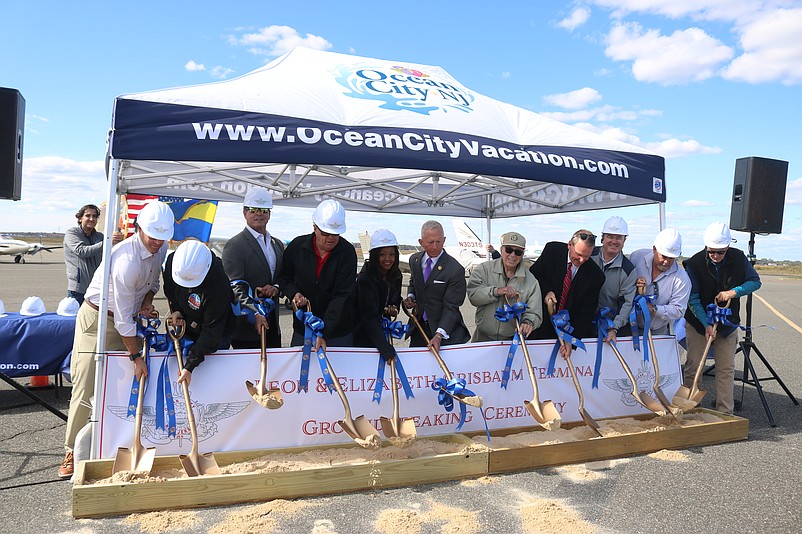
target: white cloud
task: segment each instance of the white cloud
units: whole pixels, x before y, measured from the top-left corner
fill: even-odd
[[[590,104],[601,100],[603,96],[596,90],[589,87],[585,87],[580,89],[572,91],[566,93],[547,95],[543,99],[546,103],[567,109],[581,109],[585,108]]]
[[[733,60],[722,72],[722,78],[753,83],[761,83],[778,81],[788,85],[802,83],[802,39],[800,39],[800,28],[802,28],[802,9],[778,10],[763,14],[741,28],[740,45],[744,52]]]
[[[501,73],[501,78],[504,79],[508,79],[512,76],[511,72],[507,71],[505,71]]]
[[[616,61],[632,61],[632,73],[636,80],[669,85],[705,80],[713,76],[721,65],[733,56],[733,51],[727,46],[697,27],[676,31],[669,36],[662,35],[659,30],[645,30],[637,23],[614,24],[606,39],[607,45],[604,54]]]
[[[765,8],[767,2],[763,0],[675,0],[668,1],[662,0],[589,0],[596,5],[613,10],[613,15],[617,18],[623,17],[628,13],[647,13],[659,15],[674,19],[686,17],[696,20],[731,21],[747,16]]]
[[[593,120],[603,122],[609,122],[617,120],[628,121],[633,121],[643,117],[663,115],[661,111],[652,109],[634,110],[624,110],[611,105],[606,105],[597,107],[568,112],[541,112],[540,114],[558,121],[567,123],[582,122]]]
[[[193,60],[189,60],[184,66],[185,70],[192,72],[197,71],[205,71],[206,69],[205,65],[197,63]]]
[[[288,26],[278,26],[275,25],[261,28],[256,33],[244,33],[240,35],[231,35],[228,39],[230,44],[247,47],[250,52],[256,55],[263,55],[269,57],[277,57],[286,53],[298,46],[302,46],[318,50],[326,50],[331,48],[332,44],[322,37],[310,33],[303,37],[294,29]]]
[[[235,72],[235,70],[220,66],[214,66],[210,71],[211,76],[215,78],[222,79],[227,77],[231,74]]]
[[[786,192],[786,197],[785,204],[802,204],[802,177],[788,182]]]
[[[569,16],[557,23],[557,26],[569,30],[567,31],[572,31],[578,27],[586,23],[590,16],[590,9],[583,7],[578,7],[573,10]]]
[[[689,207],[708,207],[714,205],[710,202],[706,201],[689,199],[681,203],[682,206]]]
[[[674,138],[665,140],[655,143],[646,143],[641,145],[669,159],[677,158],[697,154],[717,154],[722,152],[722,149],[718,147],[712,147],[703,145],[695,140],[682,140]]]

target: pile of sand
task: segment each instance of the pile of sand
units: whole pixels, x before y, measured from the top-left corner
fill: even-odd
[[[475,534],[481,530],[482,526],[478,518],[480,512],[470,511],[460,508],[448,506],[432,500],[427,500],[428,509],[424,511],[417,509],[385,509],[381,511],[374,525],[375,530],[383,534],[396,534],[400,532],[407,534],[421,534],[425,528],[427,532],[439,530],[442,534]]]
[[[137,526],[144,532],[155,534],[194,527],[199,521],[196,511],[158,511],[155,512],[131,514],[124,519],[124,523]]]
[[[573,534],[590,534],[596,531],[596,527],[582,518],[577,512],[564,505],[561,501],[553,499],[530,498],[521,505],[519,511],[522,521],[522,525],[525,532],[537,533],[558,532],[569,532]]]
[[[274,500],[272,501],[247,507],[228,514],[224,520],[208,529],[209,534],[266,534],[279,528],[281,519],[292,517],[305,508],[317,505],[311,502],[303,501]]]

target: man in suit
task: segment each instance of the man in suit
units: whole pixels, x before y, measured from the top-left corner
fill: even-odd
[[[442,224],[431,219],[423,224],[419,241],[424,250],[412,255],[409,262],[411,272],[408,296],[404,303],[408,307],[416,307],[416,315],[432,346],[439,350],[440,345],[449,345],[467,343],[471,337],[459,309],[466,297],[465,269],[459,262],[444,251],[445,236]],[[414,328],[410,332],[410,346],[428,346],[421,332]]]
[[[530,270],[539,283],[543,296],[543,324],[531,335],[535,339],[556,339],[556,334],[549,318],[547,304],[551,301],[557,303],[557,310],[568,310],[571,324],[574,328],[573,335],[579,338],[595,336],[594,327],[592,323],[597,308],[600,291],[605,279],[603,272],[595,262],[589,260],[594,249],[596,237],[589,230],[581,229],[574,233],[568,243],[558,242],[550,242],[546,244],[541,255],[533,264]]]
[[[280,240],[270,235],[266,227],[270,219],[273,204],[270,192],[264,187],[254,187],[247,192],[243,204],[243,213],[246,223],[245,229],[230,239],[225,245],[222,256],[223,263],[226,274],[230,280],[245,280],[251,287],[255,297],[273,298],[277,305],[280,288],[276,282],[280,274],[285,245]],[[281,347],[281,334],[278,319],[278,304],[267,318],[257,313],[253,324],[246,316],[237,317],[235,330],[232,336],[232,347],[236,349],[247,348],[256,348],[261,347],[260,328],[267,327],[267,347],[274,348]],[[247,297],[242,287],[235,287],[235,293],[241,304],[245,305]]]

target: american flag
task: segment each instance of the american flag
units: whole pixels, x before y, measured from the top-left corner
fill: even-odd
[[[163,202],[182,202],[185,198],[177,197],[167,197],[163,196],[129,193],[123,196],[122,203],[122,207],[119,225],[126,238],[134,234],[134,222],[140,210],[151,200],[159,200]]]

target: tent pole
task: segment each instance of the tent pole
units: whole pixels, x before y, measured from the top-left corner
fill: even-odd
[[[105,355],[107,313],[109,305],[108,298],[108,290],[110,283],[112,239],[115,223],[118,217],[117,213],[119,204],[117,193],[117,186],[119,167],[118,160],[112,158],[110,175],[106,177],[108,181],[107,200],[106,204],[107,214],[104,227],[104,237],[103,256],[101,265],[103,269],[99,308],[97,341],[95,359],[96,370],[94,388],[95,395],[90,422],[92,426],[90,459],[96,459],[100,458],[98,417],[101,408],[98,393],[102,391],[103,383]]]
[[[492,236],[491,231],[491,211],[490,209],[492,205],[492,194],[485,196],[486,202],[486,207],[485,211],[486,217],[486,226],[487,244],[492,244],[491,241]],[[490,251],[486,251],[486,256],[488,260],[492,259],[492,255]]]
[[[659,230],[661,231],[666,228],[666,222],[665,203],[661,202],[658,204],[659,208]]]

